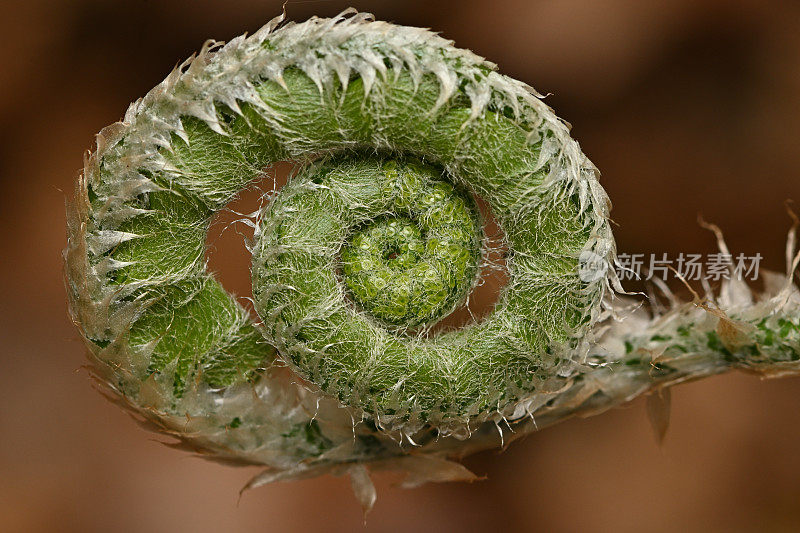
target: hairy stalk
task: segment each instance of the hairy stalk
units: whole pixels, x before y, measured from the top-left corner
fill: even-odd
[[[365,466],[406,469],[409,484],[473,477],[451,459],[572,416],[596,413],[653,389],[739,367],[769,375],[798,372],[800,301],[792,282],[797,259],[772,293],[754,298],[746,287],[730,282],[703,304],[676,304],[665,315],[653,318],[640,311],[625,314],[614,270],[615,250],[608,219],[608,202],[593,167],[560,121],[529,86],[498,74],[492,64],[425,30],[392,25],[349,11],[337,17],[283,25],[281,16],[254,34],[225,44],[210,42],[128,110],[123,121],[103,129],[87,162],[68,216],[67,285],[71,313],[89,348],[96,378],[123,404],[185,445],[216,460],[268,466],[249,486],[329,472],[349,472],[361,502],[368,507],[375,498]],[[259,214],[253,251],[253,294],[260,322],[255,322],[204,268],[204,241],[211,218],[270,165],[283,159],[297,162],[301,169]],[[432,333],[430,328],[468,298],[488,251],[475,198],[486,201],[504,233],[509,281],[489,316],[452,331]]]

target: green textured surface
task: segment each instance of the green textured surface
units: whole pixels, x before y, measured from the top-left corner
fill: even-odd
[[[341,253],[341,269],[344,282],[357,303],[364,307],[372,316],[391,326],[411,328],[433,322],[465,297],[472,284],[478,269],[480,227],[475,215],[476,210],[464,195],[458,195],[450,184],[440,179],[441,170],[405,163],[398,169],[395,160],[381,164],[375,161],[376,175],[373,181],[384,186],[382,193],[393,200],[384,213],[377,213],[348,237]]]
[[[490,111],[472,119],[467,98],[455,97],[436,110],[438,82],[427,77],[415,88],[410,76],[390,73],[366,104],[358,79],[351,82],[343,96],[333,87],[330,95],[322,93],[301,74],[284,75],[295,102],[342,102],[328,110],[292,115],[289,104],[262,87],[266,100],[286,114],[292,138],[313,139],[313,143],[333,151],[347,148],[352,142],[424,157],[429,164],[445,166],[454,185],[467,187],[486,200],[503,228],[511,251],[508,263],[511,278],[491,316],[480,323],[429,338],[399,334],[374,320],[375,308],[368,304],[366,314],[348,304],[336,273],[342,246],[354,234],[363,240],[362,226],[382,229],[391,215],[401,225],[408,216],[409,202],[404,196],[414,181],[404,177],[398,195],[393,172],[374,171],[390,161],[379,162],[356,150],[294,178],[268,207],[261,223],[261,236],[254,258],[254,294],[258,311],[265,324],[267,336],[306,378],[348,403],[382,415],[459,416],[484,412],[547,384],[560,362],[554,354],[587,315],[577,271],[577,257],[590,236],[574,202],[541,203],[541,186],[548,169],[538,164],[539,147],[529,142],[523,128],[505,116]],[[438,309],[438,291],[432,290],[423,304],[405,297],[404,287],[412,283],[425,284],[423,273],[418,277],[397,276],[392,284],[381,285],[391,278],[390,270],[380,270],[358,277],[345,276],[345,284],[360,302],[374,301],[380,321],[408,326],[426,322],[430,313],[411,311],[411,307]],[[447,238],[479,238],[469,216],[458,216],[465,226],[447,226]],[[344,246],[343,258],[345,275],[367,260],[362,256],[352,262],[351,248]],[[454,271],[467,270],[461,251],[454,251]],[[464,290],[448,281],[451,296]],[[380,116],[380,127],[371,123]],[[471,276],[460,277],[471,285]]]
[[[766,294],[755,295],[740,283],[725,282],[707,305],[681,304],[655,318],[631,309],[624,298],[612,299],[599,311],[604,292],[619,287],[610,268],[616,257],[606,197],[592,166],[566,127],[526,85],[496,73],[493,65],[428,31],[369,20],[369,15],[350,13],[281,26],[278,18],[249,37],[207,46],[129,108],[123,121],[103,129],[86,163],[69,216],[65,261],[70,312],[91,350],[93,375],[128,407],[188,445],[222,460],[270,466],[247,486],[347,469],[369,507],[371,492],[363,462],[408,469],[416,481],[475,478],[444,458],[507,444],[505,427],[516,437],[572,416],[594,414],[651,390],[737,368],[769,375],[797,375],[800,334],[797,289],[790,284],[800,258],[793,260],[781,285],[773,278]],[[254,250],[255,300],[264,325],[257,324],[206,270],[204,247],[209,220],[269,165],[281,160],[296,160],[302,169],[262,212]],[[502,253],[510,277],[492,314],[457,331],[427,329],[470,292],[479,260]],[[488,204],[506,239],[502,250],[481,250],[480,222],[471,203],[478,196]],[[585,252],[600,271],[583,283],[576,267]],[[284,371],[272,344],[280,349],[279,357],[322,391]],[[366,411],[345,409],[337,400]]]
[[[308,163],[323,154],[324,160],[294,179],[270,204],[261,224],[254,269],[256,309],[264,323],[262,333],[302,375],[344,402],[377,415],[417,416],[420,420],[466,419],[493,411],[531,392],[549,387],[572,342],[570,336],[587,323],[597,301],[597,288],[589,292],[577,276],[577,258],[589,240],[595,215],[546,180],[552,173],[550,154],[542,154],[543,141],[553,134],[542,124],[528,122],[536,114],[518,114],[510,106],[476,108],[476,97],[468,89],[489,74],[489,68],[469,66],[473,81],[460,80],[445,99],[442,77],[394,64],[369,82],[352,70],[346,88],[337,77],[322,81],[289,64],[278,78],[253,81],[256,100],[193,108],[191,98],[181,105],[195,111],[180,116],[180,126],[157,141],[158,151],[142,160],[139,174],[148,186],[141,194],[119,194],[124,187],[106,168],[132,168],[127,153],[138,150],[138,137],[123,137],[99,164],[99,179],[91,184],[92,210],[99,214],[117,195],[131,214],[109,229],[129,235],[92,260],[116,262],[107,277],[126,301],[142,301],[145,306],[126,332],[131,346],[147,354],[143,372],[171,382],[175,397],[181,397],[190,382],[220,388],[252,378],[273,359],[273,348],[256,340],[257,327],[204,268],[204,243],[211,217],[271,163],[287,159]],[[482,229],[472,195],[485,199],[507,236],[509,280],[491,317],[462,329],[425,337],[410,333],[431,326],[465,300],[475,283],[481,257]],[[457,75],[463,60],[420,47],[418,54],[430,54]]]

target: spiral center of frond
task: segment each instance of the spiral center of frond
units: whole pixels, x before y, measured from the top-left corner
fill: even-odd
[[[413,327],[436,321],[455,306],[471,287],[477,268],[479,229],[470,200],[441,178],[434,169],[414,164],[403,164],[398,168],[397,163],[391,161],[383,164],[385,175],[390,178],[385,184],[392,199],[390,212],[366,222],[356,229],[345,244],[341,256],[341,269],[344,282],[354,300],[375,318],[390,326]]]

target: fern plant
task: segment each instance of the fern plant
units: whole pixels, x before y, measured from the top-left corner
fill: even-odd
[[[371,15],[348,11],[335,18],[285,24],[280,16],[251,36],[206,45],[128,110],[123,120],[102,130],[86,163],[68,219],[69,244],[65,254],[70,312],[88,346],[95,376],[124,404],[156,427],[213,459],[268,467],[248,486],[330,472],[351,474],[360,501],[369,508],[375,497],[366,467],[406,470],[408,484],[473,478],[451,458],[498,445],[571,416],[598,413],[641,394],[735,368],[774,376],[800,372],[800,297],[792,279],[798,264],[791,232],[786,276],[771,275],[767,294],[753,295],[743,282],[725,281],[718,293],[674,306],[660,317],[629,308],[614,271],[615,247],[609,223],[609,204],[592,165],[562,123],[529,86],[498,73],[493,64],[428,31],[371,20]],[[258,215],[251,251],[256,322],[205,268],[205,239],[212,216],[277,161],[294,160],[300,168]],[[490,314],[455,330],[437,331],[431,328],[468,299],[490,257],[482,201],[502,229],[505,267],[509,279]]]

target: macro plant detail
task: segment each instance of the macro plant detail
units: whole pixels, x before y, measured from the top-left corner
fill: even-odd
[[[494,65],[426,30],[373,21],[370,15],[348,11],[336,18],[284,24],[280,16],[252,35],[223,44],[210,42],[128,110],[123,120],[102,130],[87,161],[68,215],[67,286],[71,314],[88,346],[94,375],[119,401],[190,448],[217,460],[268,467],[250,486],[331,472],[350,474],[359,500],[368,508],[375,497],[366,467],[406,470],[408,484],[474,478],[452,458],[499,445],[570,416],[595,414],[646,392],[738,367],[771,376],[800,372],[800,297],[792,281],[799,264],[790,232],[786,275],[768,274],[766,293],[755,295],[744,283],[725,279],[721,289],[693,302],[673,301],[670,310],[655,316],[623,295],[614,270],[616,252],[609,219],[609,203],[593,167],[562,122],[529,86],[499,74]],[[205,268],[205,239],[212,217],[273,164],[289,160],[299,167],[285,187],[268,197],[255,219],[252,273],[256,321]],[[485,202],[503,233],[507,281],[491,313],[460,328],[437,331],[434,326],[470,298],[490,250],[479,202]]]

